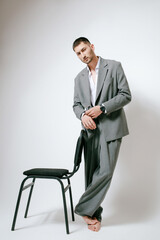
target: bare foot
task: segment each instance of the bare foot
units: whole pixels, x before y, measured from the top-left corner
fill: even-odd
[[[101,226],[101,222],[98,221],[97,223],[93,224],[88,224],[88,229],[90,229],[90,230],[98,232],[100,230]]]
[[[88,224],[88,229],[92,231],[95,231],[96,229],[96,225],[94,224]]]
[[[101,222],[99,222],[95,224],[96,226],[96,230],[94,231],[98,232],[100,230],[101,226]]]
[[[82,216],[82,217],[87,224],[93,224],[91,225],[98,223],[98,220],[96,218],[92,218],[87,216]]]

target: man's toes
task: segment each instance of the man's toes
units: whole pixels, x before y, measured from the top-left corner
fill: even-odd
[[[93,224],[88,224],[88,229],[92,231],[96,231],[96,226]]]
[[[98,232],[100,230],[101,226],[101,222],[99,222],[95,224],[95,231]]]

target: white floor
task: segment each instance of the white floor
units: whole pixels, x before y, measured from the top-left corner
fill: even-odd
[[[87,226],[79,216],[75,214],[75,222],[71,222],[71,218],[69,204],[69,198],[67,193],[67,202],[69,217],[69,221],[70,235],[66,234],[61,194],[59,184],[54,181],[37,181],[34,190],[27,219],[23,218],[26,202],[28,194],[27,189],[23,194],[17,219],[15,231],[11,231],[13,216],[19,185],[22,178],[21,174],[17,176],[11,176],[11,179],[17,179],[10,185],[7,177],[3,177],[3,183],[7,186],[2,188],[0,197],[2,200],[0,206],[0,233],[3,237],[2,240],[26,240],[30,239],[39,240],[52,240],[54,239],[59,240],[68,239],[79,240],[98,239],[96,238],[107,240],[155,240],[160,239],[160,203],[159,184],[159,175],[156,174],[156,171],[150,172],[151,167],[146,169],[142,177],[141,165],[139,164],[139,171],[134,169],[133,165],[127,171],[127,161],[120,162],[119,160],[110,189],[108,192],[102,205],[104,209],[103,214],[102,228],[98,233],[88,230]],[[74,177],[72,184],[74,207],[83,192],[84,183],[82,180],[83,166]],[[143,181],[141,180],[143,176]]]
[[[15,232],[10,230],[13,216],[7,212],[3,211],[1,218],[1,235],[3,240],[16,240],[37,239],[39,240],[44,239],[48,240],[57,239],[55,240],[70,239],[78,240],[87,239],[97,239],[97,236],[99,239],[120,240],[141,240],[143,239],[148,240],[152,240],[159,239],[160,235],[160,230],[159,225],[160,219],[159,214],[156,214],[149,219],[137,220],[135,216],[138,216],[138,213],[130,215],[126,213],[124,216],[122,213],[113,214],[113,212],[107,215],[103,214],[103,220],[101,229],[98,233],[88,230],[87,227],[83,221],[79,216],[75,215],[76,221],[72,223],[70,213],[69,214],[69,220],[70,234],[68,235],[66,234],[64,220],[63,211],[62,207],[57,209],[51,209],[47,211],[36,212],[31,208],[32,214],[30,213],[27,219],[23,218],[22,208],[18,215]]]

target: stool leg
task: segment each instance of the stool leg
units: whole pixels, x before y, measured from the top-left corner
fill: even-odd
[[[64,186],[62,182],[62,181],[59,180],[60,184],[61,184],[62,194],[63,199],[64,211],[65,220],[66,228],[66,233],[69,234],[69,229],[68,218],[67,209],[66,200]]]
[[[73,204],[72,192],[71,187],[70,179],[66,179],[68,180],[68,184],[70,185],[69,190],[70,201],[71,209],[72,221],[75,221],[74,213]]]
[[[15,229],[15,227],[17,216],[20,203],[22,193],[24,184],[25,182],[28,178],[25,178],[22,182],[20,188],[17,201],[15,211],[12,225],[11,230],[14,231]]]
[[[32,181],[33,185],[31,186],[28,199],[26,208],[24,218],[27,218],[28,212],[29,207],[31,198],[34,185],[35,181],[35,177]]]

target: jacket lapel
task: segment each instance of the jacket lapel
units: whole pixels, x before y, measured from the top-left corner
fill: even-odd
[[[99,96],[100,93],[104,83],[104,81],[108,72],[108,64],[106,60],[102,58],[100,58],[100,63],[98,75],[97,84],[96,98],[95,103],[96,105],[96,101]]]
[[[81,79],[81,83],[82,93],[83,91],[86,106],[87,110],[91,105],[91,96],[90,89],[89,80],[87,66],[83,71],[81,77],[82,81]]]
[[[92,106],[91,101],[91,97],[89,81],[87,66],[83,71],[81,75],[81,88],[84,95],[85,102],[86,106],[87,109],[91,107]],[[103,86],[104,81],[106,77],[108,70],[108,63],[106,59],[100,58],[99,72],[98,75],[97,83],[96,100],[97,100]],[[95,100],[95,104],[96,106],[96,102]]]

